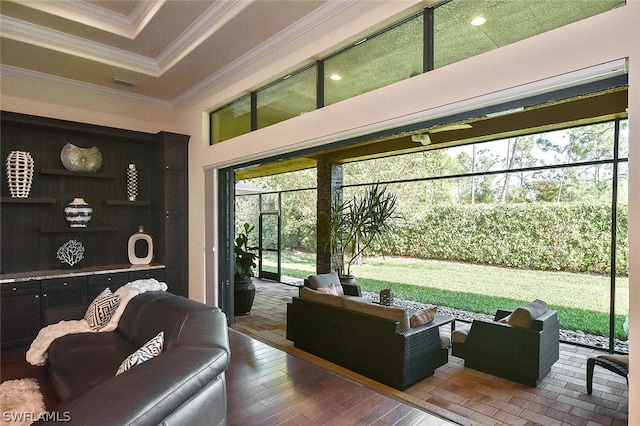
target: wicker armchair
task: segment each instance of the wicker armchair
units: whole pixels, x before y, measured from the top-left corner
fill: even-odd
[[[552,366],[559,358],[559,323],[556,311],[550,310],[534,320],[530,328],[518,327],[503,323],[497,322],[512,312],[498,309],[494,322],[478,320],[474,320],[464,343],[452,342],[452,355],[465,359],[465,367],[474,369],[531,386],[535,387],[549,372]]]

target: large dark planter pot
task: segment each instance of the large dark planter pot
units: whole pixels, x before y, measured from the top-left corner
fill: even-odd
[[[250,313],[255,297],[255,286],[252,281],[251,277],[239,280],[236,280],[234,284],[234,312],[235,316],[242,316],[247,315]]]
[[[354,285],[356,284],[356,280],[354,276],[350,275],[348,276],[340,276],[339,278],[341,283],[344,284],[349,284]]]

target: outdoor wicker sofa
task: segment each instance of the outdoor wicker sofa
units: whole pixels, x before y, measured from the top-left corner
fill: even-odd
[[[452,334],[452,355],[465,359],[465,367],[474,369],[534,387],[550,372],[552,366],[559,358],[559,322],[556,311],[548,310],[536,318],[532,319],[529,327],[516,326],[498,321],[510,315],[513,311],[498,310],[493,321],[474,320],[470,327],[462,327]],[[467,332],[464,342],[460,342],[456,335]]]
[[[303,350],[394,388],[402,390],[433,374],[434,370],[448,362],[448,340],[440,341],[439,326],[451,322],[454,318],[438,315],[430,323],[411,328],[401,326],[402,322],[390,318],[391,314],[395,315],[403,309],[368,303],[357,297],[347,296],[343,297],[320,293],[308,288],[301,288],[299,297],[293,297],[291,302],[287,304],[287,339],[293,341],[295,347]],[[404,311],[406,324],[410,315]]]

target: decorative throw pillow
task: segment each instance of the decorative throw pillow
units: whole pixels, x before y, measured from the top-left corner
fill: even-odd
[[[120,301],[120,295],[114,295],[108,287],[95,298],[89,306],[85,314],[84,318],[88,323],[91,329],[97,331],[109,322]]]
[[[116,376],[128,370],[133,367],[153,358],[158,355],[163,351],[164,341],[164,333],[162,330],[160,333],[140,347],[140,348],[129,356],[122,362],[117,371]]]
[[[535,319],[547,312],[548,308],[546,303],[542,300],[536,299],[528,304],[515,310],[508,316],[500,320],[500,321],[517,327],[530,328]]]
[[[332,282],[329,286],[325,287],[319,287],[317,290],[318,292],[326,294],[338,295],[336,287]]]
[[[434,320],[438,308],[435,306],[431,306],[431,307],[420,310],[411,315],[410,320],[410,327],[414,328],[424,324],[428,324]]]

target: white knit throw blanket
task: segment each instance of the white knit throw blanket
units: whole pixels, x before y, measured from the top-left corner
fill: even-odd
[[[88,323],[85,319],[77,320],[62,321],[42,328],[32,343],[26,354],[26,361],[32,365],[43,366],[46,362],[48,349],[51,343],[57,338],[70,334],[93,332]],[[96,332],[105,332],[114,331],[117,327],[120,319],[129,301],[134,297],[148,291],[167,291],[167,285],[154,279],[143,279],[128,283],[117,290],[114,294],[122,296],[118,306],[107,325]]]

